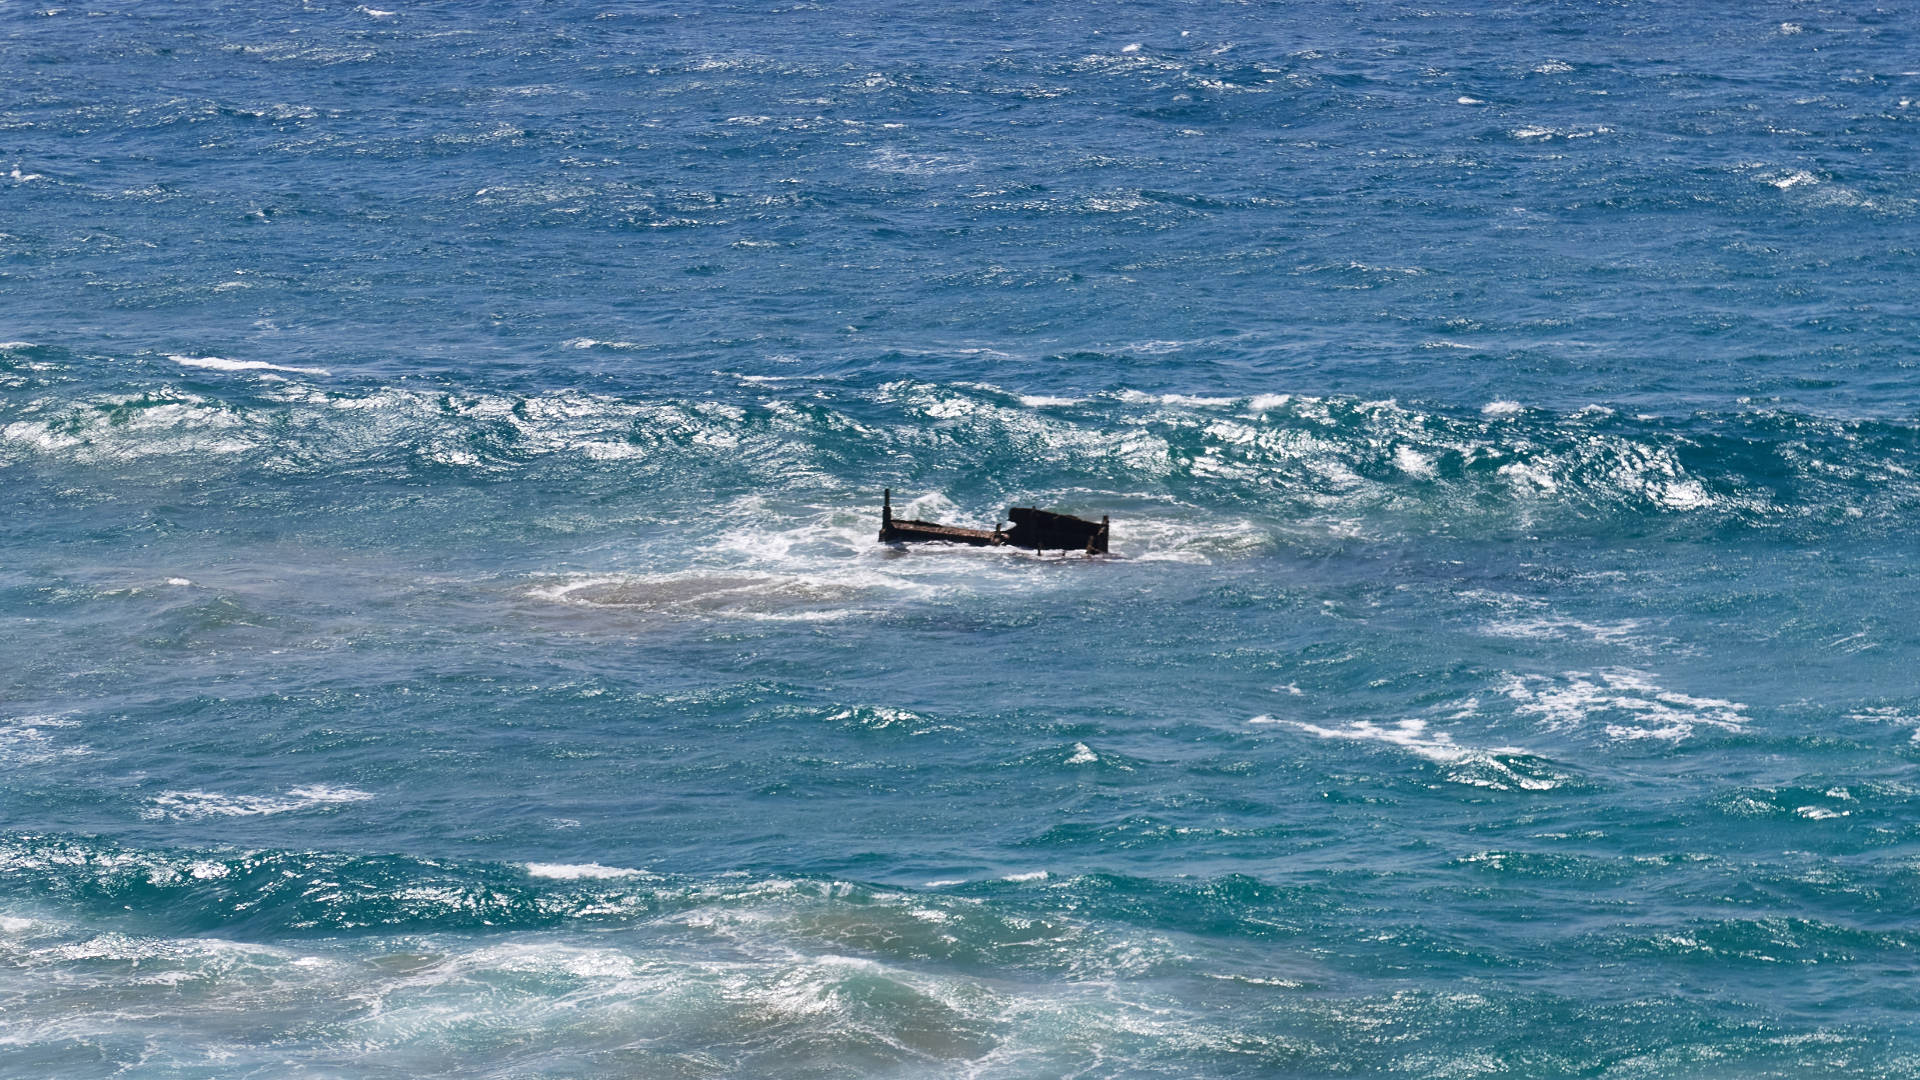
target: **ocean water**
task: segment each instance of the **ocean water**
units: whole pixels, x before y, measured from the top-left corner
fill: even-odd
[[[9,1077],[1895,1077],[1920,1075],[1920,581],[1920,11],[1910,3],[994,3],[264,3],[0,2],[0,1074]],[[1113,559],[877,545],[886,487],[915,515],[984,526],[1015,503],[1113,519]]]

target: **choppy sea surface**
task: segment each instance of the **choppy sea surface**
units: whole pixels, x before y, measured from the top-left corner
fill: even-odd
[[[1920,9],[1894,4],[1443,3],[258,3],[0,2],[0,1074],[9,1077],[1890,1077],[1920,1074],[1920,585],[1920,189]],[[1113,519],[1114,559],[879,546],[882,488],[916,516],[986,526],[1014,503]]]

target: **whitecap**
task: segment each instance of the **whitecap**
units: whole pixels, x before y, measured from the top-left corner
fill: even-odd
[[[872,152],[867,167],[876,171],[910,175],[938,175],[972,170],[975,166],[972,160],[954,154],[934,153],[912,153],[890,148],[883,148]]]
[[[1647,646],[1638,640],[1638,634],[1646,627],[1645,620],[1627,619],[1611,622],[1591,622],[1560,615],[1552,611],[1546,602],[1517,595],[1475,589],[1459,593],[1461,599],[1487,604],[1497,611],[1497,616],[1480,627],[1481,632],[1491,636],[1516,638],[1528,640],[1585,638],[1601,644],[1630,647],[1645,651]]]
[[[617,350],[641,350],[648,347],[643,343],[621,340],[602,340],[585,337],[574,337],[561,342],[562,346],[578,349],[588,349],[601,348]]]
[[[1481,411],[1483,415],[1492,416],[1502,416],[1513,415],[1523,412],[1525,407],[1519,403],[1511,400],[1500,399],[1490,402],[1484,406]]]
[[[1708,505],[1713,500],[1702,485],[1690,479],[1653,485],[1649,490],[1650,497],[1670,509],[1681,510],[1694,510]]]
[[[1429,478],[1436,474],[1432,459],[1411,447],[1401,446],[1395,449],[1393,458],[1396,467],[1408,475],[1423,478]]]
[[[1448,768],[1446,778],[1452,782],[1498,790],[1545,791],[1562,786],[1566,779],[1540,766],[1532,753],[1517,747],[1476,748],[1457,744],[1449,732],[1429,732],[1426,720],[1415,718],[1402,720],[1389,726],[1365,720],[1354,721],[1341,728],[1329,728],[1300,721],[1280,720],[1264,714],[1249,721],[1258,724],[1283,723],[1323,738],[1386,744]]]
[[[149,805],[140,815],[150,820],[161,819],[185,820],[201,818],[273,815],[331,805],[367,801],[376,797],[371,793],[351,788],[311,785],[291,789],[283,796],[232,795],[201,790],[168,790],[147,800]]]
[[[12,766],[48,764],[63,758],[84,756],[92,752],[92,748],[84,744],[59,745],[49,729],[65,729],[79,726],[79,721],[65,717],[45,715],[22,717],[0,721],[0,765]]]
[[[1860,709],[1847,714],[1847,719],[1859,722],[1878,723],[1886,723],[1912,727],[1910,742],[1920,743],[1920,710],[1899,708],[1890,706],[1877,706]]]
[[[1517,487],[1534,490],[1540,493],[1550,494],[1556,492],[1559,486],[1545,466],[1525,463],[1513,463],[1499,467],[1495,473],[1506,478]]]
[[[1646,672],[1628,668],[1611,668],[1595,672],[1571,671],[1558,676],[1506,675],[1496,688],[1515,704],[1515,713],[1533,717],[1551,729],[1574,730],[1602,717],[1605,735],[1616,740],[1657,739],[1676,742],[1692,735],[1701,726],[1736,733],[1747,729],[1747,705],[1729,700],[1688,695],[1664,689]]]
[[[1406,719],[1388,727],[1366,720],[1354,721],[1342,728],[1329,728],[1298,721],[1283,721],[1268,715],[1253,717],[1249,722],[1257,724],[1284,723],[1324,738],[1383,742],[1409,751],[1423,758],[1440,763],[1456,763],[1478,754],[1495,753],[1518,754],[1527,752],[1513,747],[1482,750],[1459,746],[1447,732],[1428,733],[1426,720]]]
[[[279,365],[257,360],[236,360],[214,356],[193,357],[181,354],[168,354],[168,358],[183,366],[233,372],[242,371],[265,370],[324,376],[330,375],[330,371],[322,368]]]
[[[559,880],[613,880],[652,876],[644,871],[630,868],[605,866],[597,863],[571,864],[529,862],[525,865],[529,876]]]

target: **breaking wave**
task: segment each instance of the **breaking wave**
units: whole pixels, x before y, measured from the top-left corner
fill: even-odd
[[[1485,409],[1279,394],[1216,397],[1109,392],[1072,398],[1011,393],[987,386],[896,381],[876,385],[743,383],[725,376],[725,394],[654,398],[575,392],[518,394],[382,387],[353,390],[289,380],[188,388],[169,382],[115,394],[13,396],[0,406],[0,465],[141,468],[165,475],[413,477],[451,472],[481,483],[553,477],[554,470],[629,477],[680,506],[700,493],[774,490],[824,508],[883,484],[944,495],[957,512],[985,521],[1013,498],[1040,498],[1093,510],[1121,506],[1145,529],[1192,525],[1194,508],[1245,515],[1256,545],[1279,529],[1389,535],[1515,528],[1581,529],[1632,520],[1689,533],[1788,527],[1882,528],[1920,507],[1920,431],[1909,422],[1756,411],[1664,420],[1591,409],[1565,414],[1498,403]],[[259,361],[221,361],[239,374],[298,373],[302,368]],[[914,478],[897,472],[901,461],[924,462]]]

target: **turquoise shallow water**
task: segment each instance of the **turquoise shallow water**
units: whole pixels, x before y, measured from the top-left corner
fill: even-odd
[[[1920,694],[1914,682],[1920,422],[1914,340],[1920,51],[1915,10],[1761,6],[1005,5],[966,11],[883,4],[0,7],[0,902],[0,1076],[1895,1077],[1920,1073]],[[1113,560],[881,547],[873,540],[883,486],[912,514],[976,525],[1027,502],[1114,520]]]

